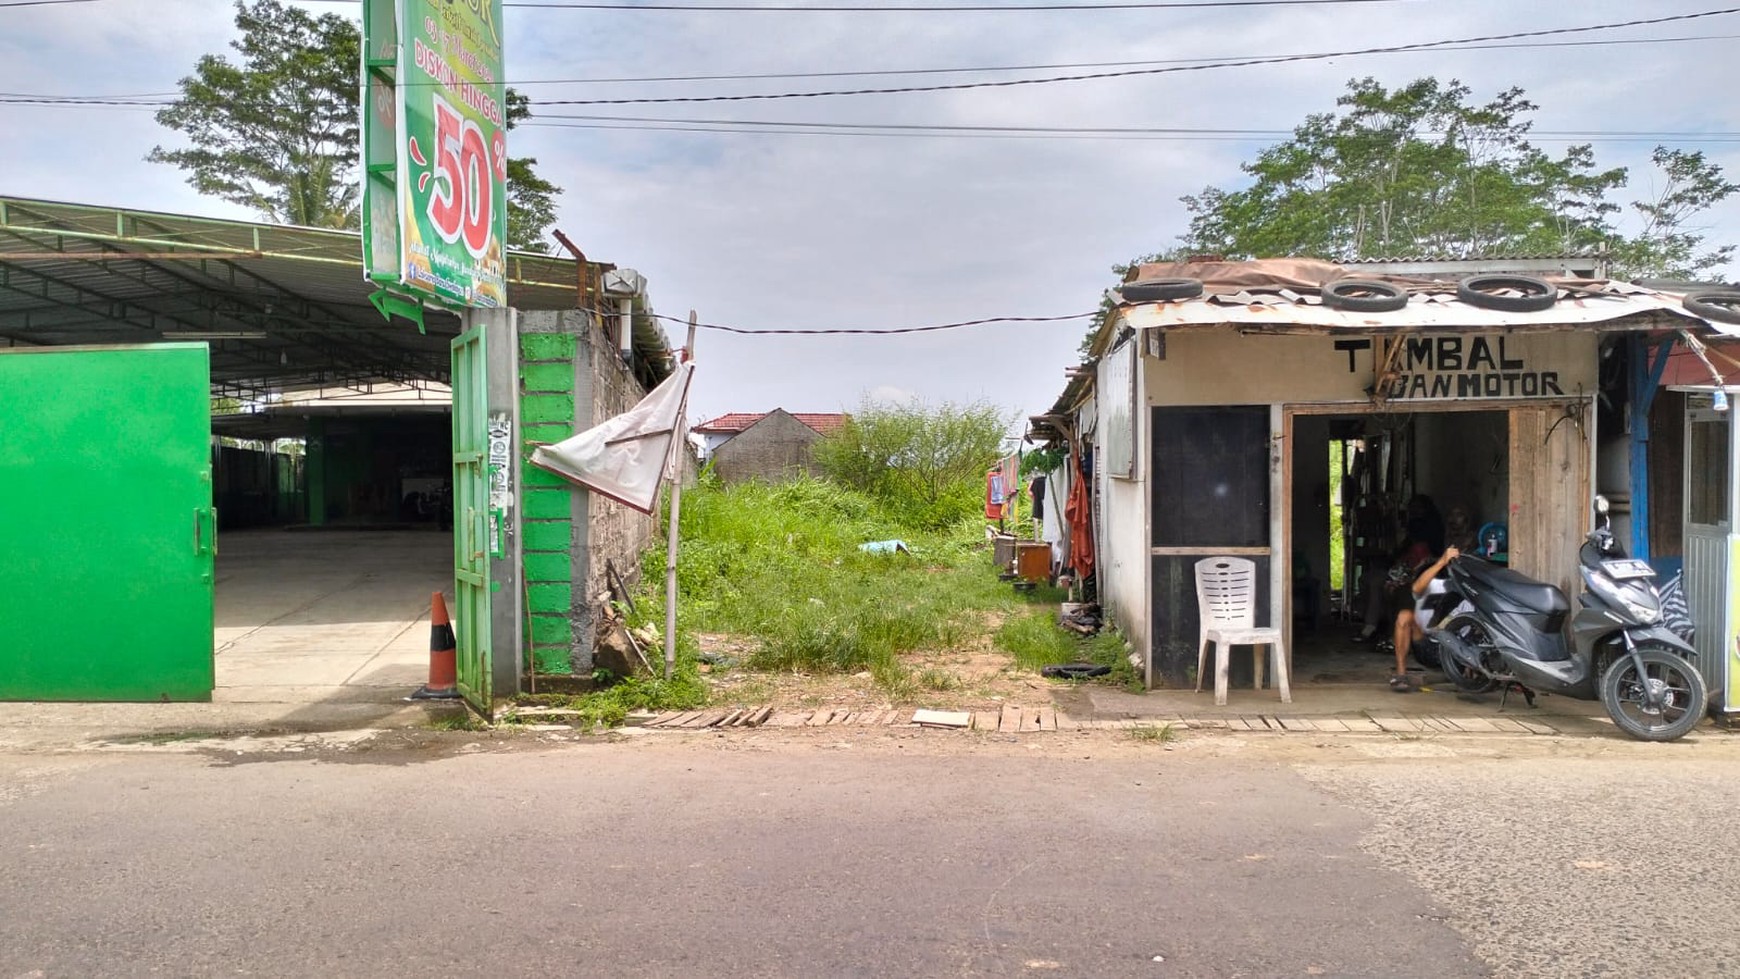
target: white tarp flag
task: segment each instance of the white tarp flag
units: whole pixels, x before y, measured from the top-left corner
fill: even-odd
[[[670,456],[672,440],[681,426],[693,364],[685,362],[631,410],[554,445],[535,447],[530,459],[531,463],[648,514],[654,513],[663,472]]]

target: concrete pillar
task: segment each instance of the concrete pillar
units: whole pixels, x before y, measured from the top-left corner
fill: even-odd
[[[501,544],[490,551],[489,568],[492,666],[491,683],[495,699],[510,697],[521,689],[522,662],[524,654],[522,576],[521,463],[516,444],[521,426],[518,390],[519,356],[517,337],[517,311],[510,309],[472,310],[470,323],[483,328],[487,374],[488,464],[491,482],[489,517],[493,524],[500,527]]]
[[[324,526],[327,518],[326,499],[326,479],[327,457],[324,418],[309,418],[307,424],[305,476],[307,497],[307,518],[309,525],[317,527]]]

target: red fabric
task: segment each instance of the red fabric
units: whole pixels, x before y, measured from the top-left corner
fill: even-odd
[[[986,518],[992,520],[1001,520],[1004,515],[1004,496],[1005,490],[1001,485],[1001,473],[997,468],[987,471],[986,478],[985,509]]]
[[[1070,530],[1070,563],[1081,578],[1093,574],[1095,559],[1094,542],[1091,513],[1091,497],[1086,478],[1081,473],[1078,456],[1071,453],[1074,477],[1063,513]]]

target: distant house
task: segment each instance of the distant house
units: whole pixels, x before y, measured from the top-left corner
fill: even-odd
[[[754,479],[777,481],[805,472],[813,472],[812,449],[815,442],[840,428],[848,416],[837,413],[792,413],[780,409],[765,413],[731,413],[717,417],[694,427],[692,433],[701,439],[701,454],[726,483]]]

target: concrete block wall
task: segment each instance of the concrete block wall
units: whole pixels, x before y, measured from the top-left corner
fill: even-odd
[[[529,644],[538,672],[546,674],[589,674],[601,595],[606,594],[607,561],[632,583],[639,578],[640,556],[654,534],[654,518],[576,486],[527,462],[522,466],[522,541]],[[590,317],[579,311],[521,313],[519,321],[521,448],[525,460],[536,445],[557,442],[634,406],[646,393]]]
[[[806,473],[814,475],[820,471],[813,461],[814,444],[823,436],[783,410],[776,410],[717,448],[712,457],[712,464],[722,480],[727,483],[753,479],[774,482],[789,480]]]

